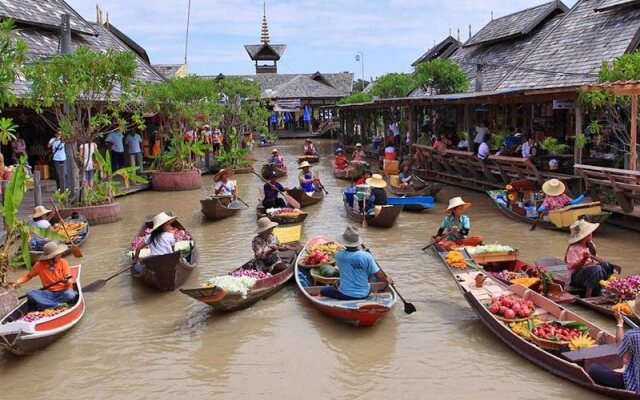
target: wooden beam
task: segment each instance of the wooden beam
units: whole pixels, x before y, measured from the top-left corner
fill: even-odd
[[[583,149],[577,146],[577,142],[579,135],[583,134],[583,108],[581,102],[577,101],[575,109],[575,131],[576,129],[575,135],[576,141],[574,144],[574,164],[582,164]]]
[[[630,170],[635,171],[637,170],[637,140],[638,118],[638,96],[633,94],[631,105],[631,120],[630,143]]]

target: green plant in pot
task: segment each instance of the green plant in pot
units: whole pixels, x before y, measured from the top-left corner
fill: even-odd
[[[183,172],[196,170],[196,165],[195,160],[192,155],[203,157],[208,146],[202,140],[196,141],[185,140],[181,134],[168,138],[169,142],[168,150],[162,153],[154,160],[152,168],[156,168],[160,171],[165,172]]]
[[[558,139],[554,137],[545,137],[543,141],[540,144],[540,146],[543,150],[552,155],[559,155],[564,153],[571,147],[566,144],[560,143]]]

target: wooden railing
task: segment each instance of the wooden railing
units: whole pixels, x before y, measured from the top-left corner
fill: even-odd
[[[601,192],[609,192],[615,200],[615,204],[609,204],[614,206],[617,205],[624,214],[638,214],[638,208],[635,203],[640,202],[640,172],[620,169],[588,166],[588,165],[576,164],[573,168],[584,178],[585,184],[585,190],[592,195],[601,197]],[[602,201],[606,200],[601,198]]]

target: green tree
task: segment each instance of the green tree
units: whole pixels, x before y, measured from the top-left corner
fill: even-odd
[[[460,93],[469,89],[469,82],[465,73],[452,61],[448,59],[437,59],[420,63],[417,65],[413,74],[417,86],[432,94],[443,94]]]
[[[416,83],[412,75],[403,73],[389,73],[378,78],[374,83],[370,91],[373,96],[380,98],[390,98],[405,97],[416,87]]]
[[[83,187],[84,178],[87,165],[82,162],[77,151],[78,145],[92,142],[116,127],[123,131],[134,125],[141,129],[145,126],[140,114],[132,113],[139,102],[135,92],[134,78],[137,62],[134,53],[117,51],[110,49],[105,52],[100,51],[96,52],[85,46],[81,46],[73,54],[57,55],[47,59],[38,61],[24,68],[26,79],[31,82],[31,91],[26,103],[40,114],[53,126],[60,127],[64,140],[73,146],[75,172],[79,169],[82,173],[74,173],[71,182],[71,187]],[[72,194],[73,202],[81,202],[82,195]]]
[[[353,104],[362,103],[367,103],[372,101],[373,97],[370,93],[366,92],[358,92],[348,96],[344,97],[338,100],[337,103],[339,105]]]
[[[16,103],[16,97],[12,90],[12,86],[16,80],[21,70],[24,59],[27,46],[24,41],[15,39],[13,32],[15,25],[14,20],[8,19],[0,22],[0,108],[6,104],[13,105]],[[11,119],[2,118],[2,129],[0,129],[0,145],[6,145],[15,138],[14,132],[17,127]]]
[[[602,90],[580,91],[579,100],[588,108],[592,110],[603,110],[604,121],[593,121],[589,126],[590,138],[581,140],[583,145],[590,141],[597,144],[600,140],[600,131],[604,126],[616,140],[611,142],[611,146],[622,152],[628,152],[630,147],[630,97],[615,95]],[[603,61],[598,74],[598,83],[640,80],[640,50],[635,52],[625,54],[611,61]]]

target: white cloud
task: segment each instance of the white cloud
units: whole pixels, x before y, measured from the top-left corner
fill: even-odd
[[[459,28],[462,40],[467,39],[469,23],[475,33],[490,20],[491,12],[497,17],[525,8],[540,4],[545,0],[450,0],[269,0],[267,6],[271,43],[287,43],[288,48],[280,63],[282,72],[312,72],[318,70],[327,72],[356,71],[359,77],[360,65],[354,61],[355,52],[362,51],[365,55],[365,73],[367,77],[394,71],[409,71],[411,63],[436,42],[440,41],[451,32],[455,36]],[[203,74],[231,74],[252,73],[253,65],[243,48],[244,44],[258,43],[262,18],[262,0],[192,0],[189,46],[189,63],[191,72]],[[100,0],[100,6],[108,13],[111,22],[147,49],[153,63],[178,63],[183,60],[188,0]],[[95,20],[95,6],[85,0],[66,0],[88,20]],[[576,0],[565,1],[571,7]]]

